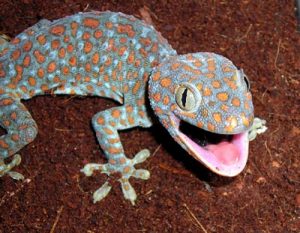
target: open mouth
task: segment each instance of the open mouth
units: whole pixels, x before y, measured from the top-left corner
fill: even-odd
[[[177,130],[179,142],[183,144],[187,147],[189,153],[196,159],[202,163],[211,170],[220,175],[227,176],[235,176],[241,172],[244,168],[246,164],[248,156],[248,131],[239,134],[229,135],[213,133],[199,128],[189,124],[179,119],[174,115],[170,117],[173,125]]]

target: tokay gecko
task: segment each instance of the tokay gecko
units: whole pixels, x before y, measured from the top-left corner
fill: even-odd
[[[98,142],[108,160],[106,164],[88,163],[80,170],[89,177],[97,170],[108,175],[115,173],[122,174],[119,180],[125,198],[135,204],[136,194],[129,181],[130,177],[147,180],[151,174],[145,169],[135,169],[135,165],[143,162],[151,155],[147,149],[142,150],[131,159],[126,156],[117,131],[138,127],[151,127],[157,118],[174,140],[179,144],[191,155],[215,173],[225,176],[235,176],[243,170],[247,161],[249,141],[266,130],[265,121],[254,117],[249,81],[241,69],[236,68],[231,61],[220,55],[207,52],[179,55],[160,34],[150,25],[131,16],[107,11],[80,13],[53,21],[42,20],[18,35],[10,41],[4,35],[0,36],[0,125],[8,132],[0,137],[0,176],[7,174],[16,179],[23,179],[22,174],[10,170],[21,162],[21,157],[17,152],[36,137],[38,130],[36,123],[20,100],[26,100],[38,95],[43,95],[48,93],[87,96],[91,95],[113,99],[121,105],[99,112],[92,117],[92,124]],[[101,200],[110,192],[111,186],[107,180],[93,195],[94,202]],[[5,159],[13,155],[12,161],[6,165]],[[198,130],[196,135],[188,135],[194,129]]]

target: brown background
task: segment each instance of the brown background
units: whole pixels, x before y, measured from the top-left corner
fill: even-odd
[[[255,1],[246,0],[232,1],[184,1],[180,0],[164,1],[110,1],[0,0],[0,32],[13,37],[42,18],[55,19],[81,11],[98,10],[119,11],[142,18],[140,8],[149,13],[155,26],[179,53],[211,51],[227,56],[238,66],[243,68],[251,80],[256,115],[267,120],[269,129],[267,133],[257,138],[251,145],[249,162],[245,170],[235,178],[224,178],[213,174],[204,168],[173,142],[163,128],[159,126],[146,130],[136,129],[120,133],[127,154],[131,156],[144,148],[149,148],[154,155],[141,165],[151,171],[151,179],[146,182],[139,180],[131,180],[138,194],[138,201],[134,207],[124,200],[117,182],[112,182],[114,188],[106,199],[94,205],[91,200],[92,192],[105,182],[105,175],[98,174],[90,178],[85,177],[78,171],[86,162],[105,162],[90,125],[90,118],[99,111],[116,105],[112,102],[106,99],[63,97],[38,97],[25,102],[39,126],[39,134],[36,140],[21,151],[23,162],[16,170],[23,173],[27,179],[23,182],[14,181],[6,176],[0,180],[0,232],[51,232],[109,232],[300,232],[299,212],[300,202],[300,167],[299,159],[300,129],[299,82],[300,66],[300,39],[297,31],[293,0],[277,0]]]

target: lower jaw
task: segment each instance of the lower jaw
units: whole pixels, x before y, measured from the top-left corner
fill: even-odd
[[[249,144],[248,137],[248,132],[238,134],[234,135],[231,142],[225,142],[229,145],[221,145],[223,142],[217,145],[209,145],[202,147],[197,144],[184,134],[179,132],[179,137],[182,143],[188,148],[188,152],[197,160],[203,164],[212,171],[220,175],[230,177],[238,175],[244,168],[246,164],[248,157],[248,148]],[[222,152],[222,146],[226,150]]]

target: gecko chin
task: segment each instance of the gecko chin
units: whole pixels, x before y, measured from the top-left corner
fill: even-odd
[[[230,177],[238,175],[245,167],[248,157],[248,133],[247,131],[237,134],[229,135],[213,133],[199,128],[183,121],[179,119],[173,114],[170,118],[173,125],[177,132],[177,141],[186,148],[189,153],[197,160],[214,172],[220,175]]]

